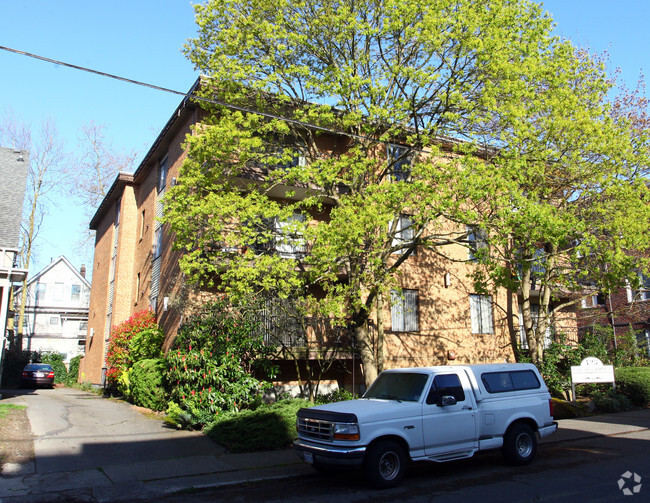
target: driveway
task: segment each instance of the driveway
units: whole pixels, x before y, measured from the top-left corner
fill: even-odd
[[[70,388],[58,388],[53,390],[17,391],[17,396],[9,401],[28,406],[27,412],[34,437],[35,466],[29,468],[40,474],[83,470],[108,466],[126,461],[133,463],[219,454],[224,449],[198,432],[181,431],[166,427],[159,418],[149,417],[127,403],[103,398],[93,394]]]
[[[0,482],[0,500],[4,503],[11,501],[134,501],[192,488],[270,477],[283,476],[287,465],[299,465],[298,470],[309,471],[290,450],[250,454],[227,454],[224,448],[198,432],[183,431],[165,426],[162,420],[129,404],[70,388],[59,388],[52,390],[24,390],[5,392],[3,402],[25,405],[33,436],[35,459],[1,475]]]

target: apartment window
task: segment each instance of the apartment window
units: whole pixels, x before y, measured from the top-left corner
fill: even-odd
[[[285,258],[298,259],[305,255],[306,248],[305,241],[302,232],[302,228],[305,221],[305,216],[294,212],[292,216],[285,220],[281,220],[277,217],[273,218],[265,219],[259,224],[253,224],[258,233],[258,238],[253,247],[257,253],[265,254],[270,253],[276,253]],[[230,251],[230,249],[224,246],[223,251]]]
[[[143,209],[141,213],[141,217],[140,236],[140,240],[142,240],[146,231],[146,213],[144,209]]]
[[[59,302],[64,300],[64,298],[65,284],[61,282],[56,282],[54,286],[54,301],[58,301]]]
[[[401,291],[392,290],[391,294],[391,330],[397,332],[413,332],[419,330],[418,309],[418,291],[406,289]]]
[[[73,302],[77,302],[80,300],[81,290],[81,285],[76,284],[72,284],[74,285],[71,285],[71,301]]]
[[[121,198],[119,198],[116,203],[115,212],[115,218],[114,223],[115,227],[118,227],[120,223],[121,213]]]
[[[163,227],[161,226],[156,229],[154,236],[153,253],[153,258],[154,260],[160,257],[162,253],[162,249]]]
[[[305,219],[304,215],[294,213],[288,220],[281,221],[276,218],[274,221],[274,230],[276,235],[275,242],[275,248],[279,255],[286,258],[300,258],[305,253],[305,241],[301,229]]]
[[[163,191],[166,185],[166,180],[168,172],[168,160],[166,156],[159,162],[158,179],[158,183],[157,188],[158,192]]]
[[[544,348],[548,348],[553,341],[555,330],[552,318],[549,315],[548,323],[546,328],[543,342]],[[524,350],[529,347],[523,321],[523,313],[522,306],[519,307],[520,338],[521,346]],[[530,307],[534,330],[537,331],[539,320],[539,304],[532,304]]]
[[[391,179],[394,181],[407,181],[410,176],[410,167],[411,161],[407,147],[395,145],[389,145],[387,151]]]
[[[87,331],[88,327],[88,322],[86,321],[80,321],[79,326],[79,331]]]
[[[649,328],[637,333],[638,347],[640,351],[645,352],[650,358],[650,332]]]
[[[492,296],[482,295],[470,295],[471,328],[472,334],[494,334],[494,326],[492,310]]]
[[[487,235],[485,231],[479,227],[474,225],[470,226],[467,226],[467,237],[469,248],[469,261],[475,261],[478,259],[479,251],[480,250],[487,247]]]
[[[592,308],[604,306],[606,305],[606,298],[605,294],[599,292],[599,293],[594,294],[582,299],[581,302],[581,308]]]
[[[645,301],[650,300],[650,276],[642,273],[638,273],[640,289],[636,290],[632,290],[629,286],[627,289],[627,299],[629,303],[636,301]]]
[[[141,273],[138,272],[137,274],[136,281],[136,292],[135,303],[137,304],[139,300],[140,296],[141,282]]]
[[[395,253],[402,254],[406,251],[401,247],[412,242],[414,238],[413,222],[410,216],[405,215],[401,215],[398,219],[395,234],[392,243],[392,247],[397,249]]]

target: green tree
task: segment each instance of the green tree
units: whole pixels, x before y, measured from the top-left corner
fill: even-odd
[[[540,81],[527,84],[535,99],[522,100],[512,117],[503,117],[502,145],[481,167],[489,178],[490,192],[487,198],[479,197],[467,219],[475,220],[487,238],[478,259],[484,267],[477,269],[475,277],[477,284],[506,287],[513,296],[520,295],[523,323],[528,343],[528,357],[538,365],[543,360],[546,328],[588,294],[604,293],[628,286],[639,289],[640,272],[647,270],[650,238],[645,230],[650,223],[650,196],[646,178],[648,159],[647,103],[626,90],[611,104],[607,102],[608,93],[614,92],[612,80],[608,78],[600,61],[578,51],[568,66],[544,66]],[[520,329],[512,322],[511,337],[515,345]],[[554,86],[563,72],[568,76],[558,80],[568,87],[562,91]],[[514,320],[518,313],[509,313]]]
[[[168,194],[165,219],[176,234],[176,246],[185,252],[180,264],[189,281],[226,290],[234,300],[259,295],[292,300],[301,311],[337,319],[353,328],[367,384],[373,381],[382,363],[381,328],[377,342],[371,336],[369,321],[398,283],[399,270],[419,246],[442,252],[449,243],[468,243],[465,223],[485,224],[484,215],[517,208],[521,215],[530,204],[523,186],[511,201],[504,195],[520,181],[532,188],[544,173],[539,171],[552,152],[526,148],[527,142],[542,145],[541,135],[553,130],[560,101],[566,109],[565,146],[586,135],[571,152],[570,159],[580,159],[581,148],[611,138],[598,132],[604,88],[598,67],[576,53],[572,45],[551,36],[552,23],[537,4],[528,1],[324,0],[212,0],[196,7],[199,33],[186,47],[187,56],[204,75],[202,96],[230,105],[208,107],[213,114],[187,141],[189,153],[177,185]],[[491,289],[502,277],[492,273],[476,282]],[[570,130],[569,121],[584,114],[586,119]],[[536,171],[523,169],[533,158]],[[538,216],[529,211],[527,225]]]

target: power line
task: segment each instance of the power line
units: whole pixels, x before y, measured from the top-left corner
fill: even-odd
[[[35,54],[3,46],[0,46],[0,50],[2,50],[46,62],[53,64],[62,66],[131,84],[149,88],[184,97],[190,99],[225,107],[235,111],[259,115],[268,118],[280,120],[310,129],[346,136],[362,140],[371,140],[371,138],[353,133],[338,131],[297,120],[257,110],[239,106],[224,102],[219,100],[201,97],[192,94],[193,89],[188,93],[175,90],[140,81],[127,78],[81,66],[49,58]]]

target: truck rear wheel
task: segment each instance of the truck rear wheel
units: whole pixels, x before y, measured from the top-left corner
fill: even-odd
[[[523,423],[516,423],[507,430],[505,436],[502,451],[504,457],[510,464],[520,466],[529,464],[535,457],[537,446],[537,442],[535,432],[527,425]]]
[[[406,470],[407,458],[403,448],[397,442],[390,440],[384,440],[372,445],[367,452],[364,467],[366,478],[374,487],[381,488],[389,488],[397,486],[403,478]]]

